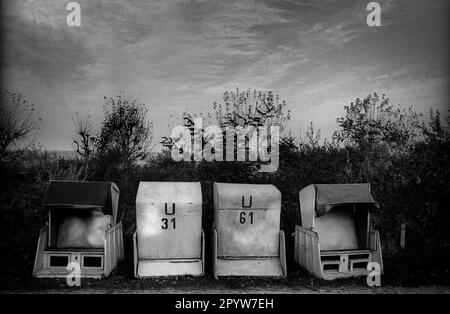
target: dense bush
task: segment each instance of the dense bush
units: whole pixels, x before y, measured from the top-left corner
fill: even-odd
[[[83,164],[78,160],[66,160],[35,148],[23,151],[19,151],[3,156],[0,165],[0,252],[0,277],[7,275],[14,277],[27,277],[31,276],[39,231],[45,224],[48,215],[41,205],[50,180],[77,180],[82,172]]]

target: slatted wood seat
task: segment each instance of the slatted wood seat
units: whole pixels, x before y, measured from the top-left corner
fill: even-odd
[[[51,247],[46,249],[43,251],[48,253],[57,252],[81,252],[98,253],[102,253],[104,252],[104,248],[51,248]]]

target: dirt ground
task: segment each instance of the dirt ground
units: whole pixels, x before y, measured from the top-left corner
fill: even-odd
[[[0,289],[0,293],[45,293],[58,294],[62,293],[101,294],[134,294],[226,294],[315,294],[319,293],[334,294],[450,294],[450,286],[430,284],[413,286],[395,285],[388,283],[379,287],[368,287],[364,278],[360,278],[326,281],[309,277],[296,278],[290,277],[282,279],[256,278],[221,278],[217,280],[212,278],[178,277],[159,279],[155,278],[143,279],[138,279],[116,275],[101,280],[87,279],[81,279],[81,287],[69,287],[64,279],[31,279],[25,282],[3,281]]]
[[[36,293],[53,294],[68,293],[91,294],[181,294],[270,294],[450,294],[450,288],[438,286],[412,287],[390,287],[392,286],[374,288],[356,287],[344,287],[340,288],[336,287],[313,289],[302,287],[295,287],[273,286],[269,288],[257,287],[243,290],[241,289],[217,288],[199,289],[193,289],[186,291],[185,288],[181,289],[174,288],[160,289],[144,289],[140,290],[132,289],[123,289],[119,288],[115,289],[82,288],[70,289],[49,289],[33,291],[15,290],[11,290],[1,291],[0,293]]]
[[[65,279],[34,279],[28,271],[20,277],[12,273],[0,277],[0,294],[9,293],[72,293],[107,294],[122,293],[171,294],[261,294],[267,293],[274,294],[313,294],[320,293],[343,294],[434,294],[439,293],[450,294],[450,274],[447,268],[438,272],[419,272],[416,268],[406,271],[394,267],[394,263],[387,260],[386,272],[381,276],[381,287],[368,287],[365,277],[342,279],[327,281],[314,277],[295,264],[288,265],[289,272],[287,278],[247,277],[222,277],[216,280],[211,276],[212,270],[207,268],[206,277],[169,277],[137,279],[133,275],[133,265],[129,263],[120,264],[107,279],[81,279],[81,287],[69,287]]]

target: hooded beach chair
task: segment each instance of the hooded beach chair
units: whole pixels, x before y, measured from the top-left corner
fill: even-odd
[[[302,226],[296,226],[295,237],[295,248],[294,253],[295,261],[311,273],[321,278],[328,279],[366,275],[370,272],[367,268],[369,262],[375,262],[379,264],[382,272],[383,266],[379,232],[370,229],[370,214],[372,210],[379,207],[378,203],[374,200],[370,192],[370,184],[314,184],[306,187],[299,192]]]
[[[134,235],[134,270],[136,278],[163,276],[194,275],[204,275],[204,234],[202,228],[202,194],[200,182],[140,182],[136,199],[136,231]]]
[[[286,265],[284,232],[280,230],[281,194],[275,186],[269,185],[234,184],[214,183],[214,217],[213,240],[213,265],[215,277],[224,276],[263,276],[282,277],[286,276]]]
[[[78,263],[81,277],[99,278],[108,276],[120,260],[124,258],[122,227],[121,223],[117,222],[119,190],[116,184],[109,182],[50,181],[43,206],[48,212],[48,223],[40,232],[33,272],[34,276],[40,278],[63,278],[72,272],[72,268],[68,267],[69,263]]]

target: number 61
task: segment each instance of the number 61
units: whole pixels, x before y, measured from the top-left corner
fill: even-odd
[[[253,212],[248,213],[248,214],[245,212],[241,212],[240,215],[240,219],[239,217],[240,224],[245,224],[247,222],[247,218],[251,219],[250,220],[250,224],[253,224]]]

